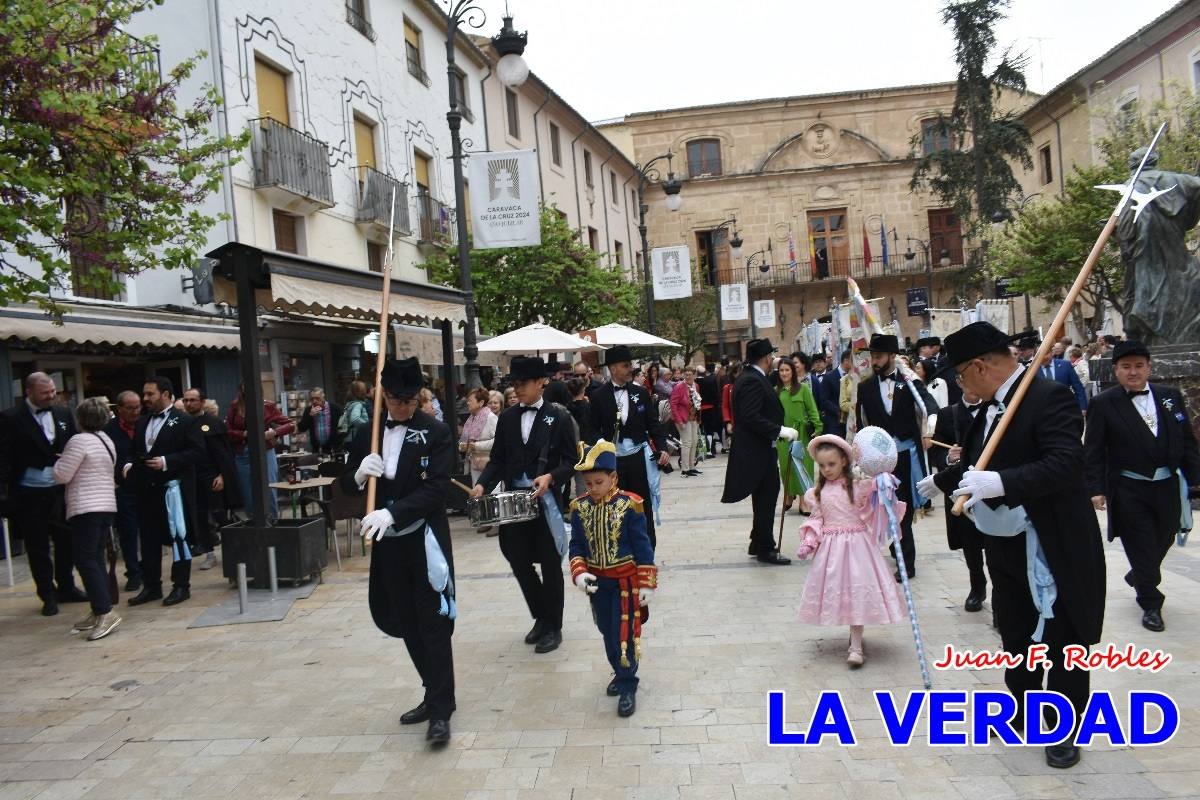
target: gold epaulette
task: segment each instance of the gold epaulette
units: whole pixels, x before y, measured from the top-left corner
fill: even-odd
[[[635,493],[621,489],[620,493],[629,499],[634,510],[640,513],[644,513],[643,502],[644,504],[643,498]]]
[[[589,495],[585,492],[572,500],[568,508],[569,512],[578,509],[582,501],[589,498]]]

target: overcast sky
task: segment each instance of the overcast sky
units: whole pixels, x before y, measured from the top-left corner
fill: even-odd
[[[516,28],[530,34],[525,56],[532,69],[589,120],[596,121],[641,111],[759,98],[831,92],[954,80],[952,33],[940,21],[941,0],[739,0],[507,0]],[[1028,53],[1027,82],[1038,93],[1057,84],[1174,5],[1177,0],[1014,0],[996,38]],[[493,36],[500,28],[505,0],[478,0],[489,16],[482,33]]]

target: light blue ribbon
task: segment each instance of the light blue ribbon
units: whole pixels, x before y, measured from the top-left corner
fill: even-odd
[[[895,439],[898,453],[909,452],[910,464],[910,494],[911,502],[915,505],[919,505],[921,497],[918,492],[917,487],[918,481],[925,477],[922,459],[915,440],[903,440]]]
[[[888,518],[889,537],[893,545],[902,586],[909,614],[910,624],[918,656],[919,664],[925,689],[931,689],[931,681],[924,647],[915,605],[912,595],[903,553],[900,543],[901,533],[897,516],[893,504],[895,497],[894,477],[888,473],[880,473],[875,479],[877,489],[872,498],[872,504],[881,504]]]
[[[181,489],[179,479],[168,481],[165,491],[165,501],[166,513],[172,544],[172,555],[173,561],[190,560],[192,556],[186,540],[187,532],[187,526]]]
[[[555,541],[556,548],[560,556],[565,556],[567,551],[568,535],[567,523],[564,519],[552,491],[546,491],[540,498],[541,505],[545,513],[548,526]],[[525,474],[513,482],[513,486],[517,488],[532,488],[533,482]]]
[[[56,486],[56,482],[54,478],[52,465],[47,467],[40,469],[30,467],[26,469],[19,482],[21,486],[28,488],[50,488]]]
[[[1185,546],[1189,533],[1193,526],[1193,518],[1190,500],[1188,496],[1188,485],[1181,469],[1177,469],[1173,474],[1168,467],[1159,467],[1151,478],[1132,471],[1125,470],[1119,474],[1123,477],[1141,481],[1154,482],[1169,479],[1174,476],[1178,476],[1178,482],[1181,498],[1179,530],[1177,534],[1177,545],[1181,547]]]
[[[1032,642],[1042,642],[1045,621],[1054,617],[1053,605],[1057,598],[1057,587],[1036,531],[1023,506],[1011,507],[1003,505],[994,510],[981,501],[975,505],[969,513],[977,528],[985,534],[1000,537],[1013,537],[1024,531],[1026,535],[1026,551],[1028,580],[1033,602],[1039,614],[1038,622],[1032,637]]]
[[[648,442],[636,444],[630,439],[626,438],[619,441],[616,445],[618,457],[624,457],[636,454],[640,449],[644,456],[646,473],[651,495],[650,499],[656,525],[662,525],[659,513],[661,476],[657,466],[654,462],[651,450]]]
[[[804,466],[803,459],[807,452],[806,445],[798,441],[792,441],[789,447],[789,454],[794,471],[798,478],[802,488],[802,495],[815,486],[813,476]]]
[[[427,563],[427,574],[430,585],[440,596],[440,603],[439,614],[452,620],[456,619],[457,611],[454,596],[455,592],[448,562],[431,527],[426,524],[424,538],[424,544]]]

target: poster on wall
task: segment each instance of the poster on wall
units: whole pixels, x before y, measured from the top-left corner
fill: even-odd
[[[767,299],[754,301],[754,321],[756,326],[761,329],[773,328],[776,324],[775,303],[774,299]]]
[[[654,248],[651,251],[651,261],[653,281],[653,295],[655,300],[664,300],[688,298],[693,295],[690,256],[689,248],[685,245]]]
[[[538,161],[535,150],[472,153],[469,164],[470,202],[472,221],[473,248],[486,249],[541,245],[539,207],[540,198]]]
[[[743,321],[749,319],[749,308],[746,284],[730,284],[720,286],[721,296],[721,318],[725,321]]]

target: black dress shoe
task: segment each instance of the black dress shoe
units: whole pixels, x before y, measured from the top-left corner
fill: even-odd
[[[538,619],[524,638],[524,643],[532,645],[538,643],[545,631],[545,628],[542,622]]]
[[[129,599],[128,606],[136,606],[144,604],[154,600],[162,599],[163,596],[161,590],[152,590],[144,587],[137,595]]]
[[[618,715],[621,717],[628,717],[633,715],[636,709],[636,696],[634,692],[625,692],[620,694],[618,705]]]
[[[1131,587],[1135,587],[1134,578],[1134,574],[1132,570],[1129,570],[1124,576],[1124,581]]]
[[[750,556],[757,556],[757,551],[752,540],[748,547],[747,554]]]
[[[416,707],[402,714],[399,721],[401,725],[410,725],[420,723],[429,720],[429,713],[426,704],[423,702]]]
[[[1080,761],[1080,751],[1077,745],[1065,743],[1057,745],[1050,745],[1045,748],[1046,765],[1055,768],[1064,769],[1072,767]]]
[[[971,592],[967,597],[964,604],[964,610],[968,612],[977,612],[982,610],[983,602],[985,595],[982,593]]]
[[[694,476],[702,475],[703,473],[701,470],[694,468],[691,470],[691,474]]]
[[[129,592],[139,592],[142,588],[142,581],[130,578],[126,582],[124,586],[124,591]]]
[[[1154,632],[1161,632],[1165,630],[1165,624],[1159,610],[1145,610],[1142,619],[1142,625],[1147,629]]]
[[[436,744],[443,744],[449,742],[451,737],[450,727],[448,720],[430,720],[426,737],[427,740]]]
[[[606,688],[606,695],[611,697],[618,696],[620,693],[619,689],[618,689],[615,677],[608,685]]]
[[[777,552],[770,552],[772,553],[758,555],[757,560],[761,563],[776,565],[786,565],[791,563],[790,559],[782,556]]]
[[[59,590],[56,594],[57,602],[61,604],[87,602],[88,598],[86,594],[75,587],[70,587],[65,590]]]
[[[42,616],[50,617],[58,614],[59,610],[57,602],[53,599],[44,601],[41,613]]]
[[[547,653],[557,649],[562,642],[562,635],[560,630],[548,630],[538,641],[535,647],[535,653]]]
[[[907,576],[910,580],[911,579],[915,578],[916,574],[915,568],[906,570]],[[894,578],[897,583],[901,583],[901,577],[898,568],[894,573]]]
[[[182,603],[190,598],[190,590],[186,588],[173,587],[171,591],[163,601],[163,606],[170,606]]]

